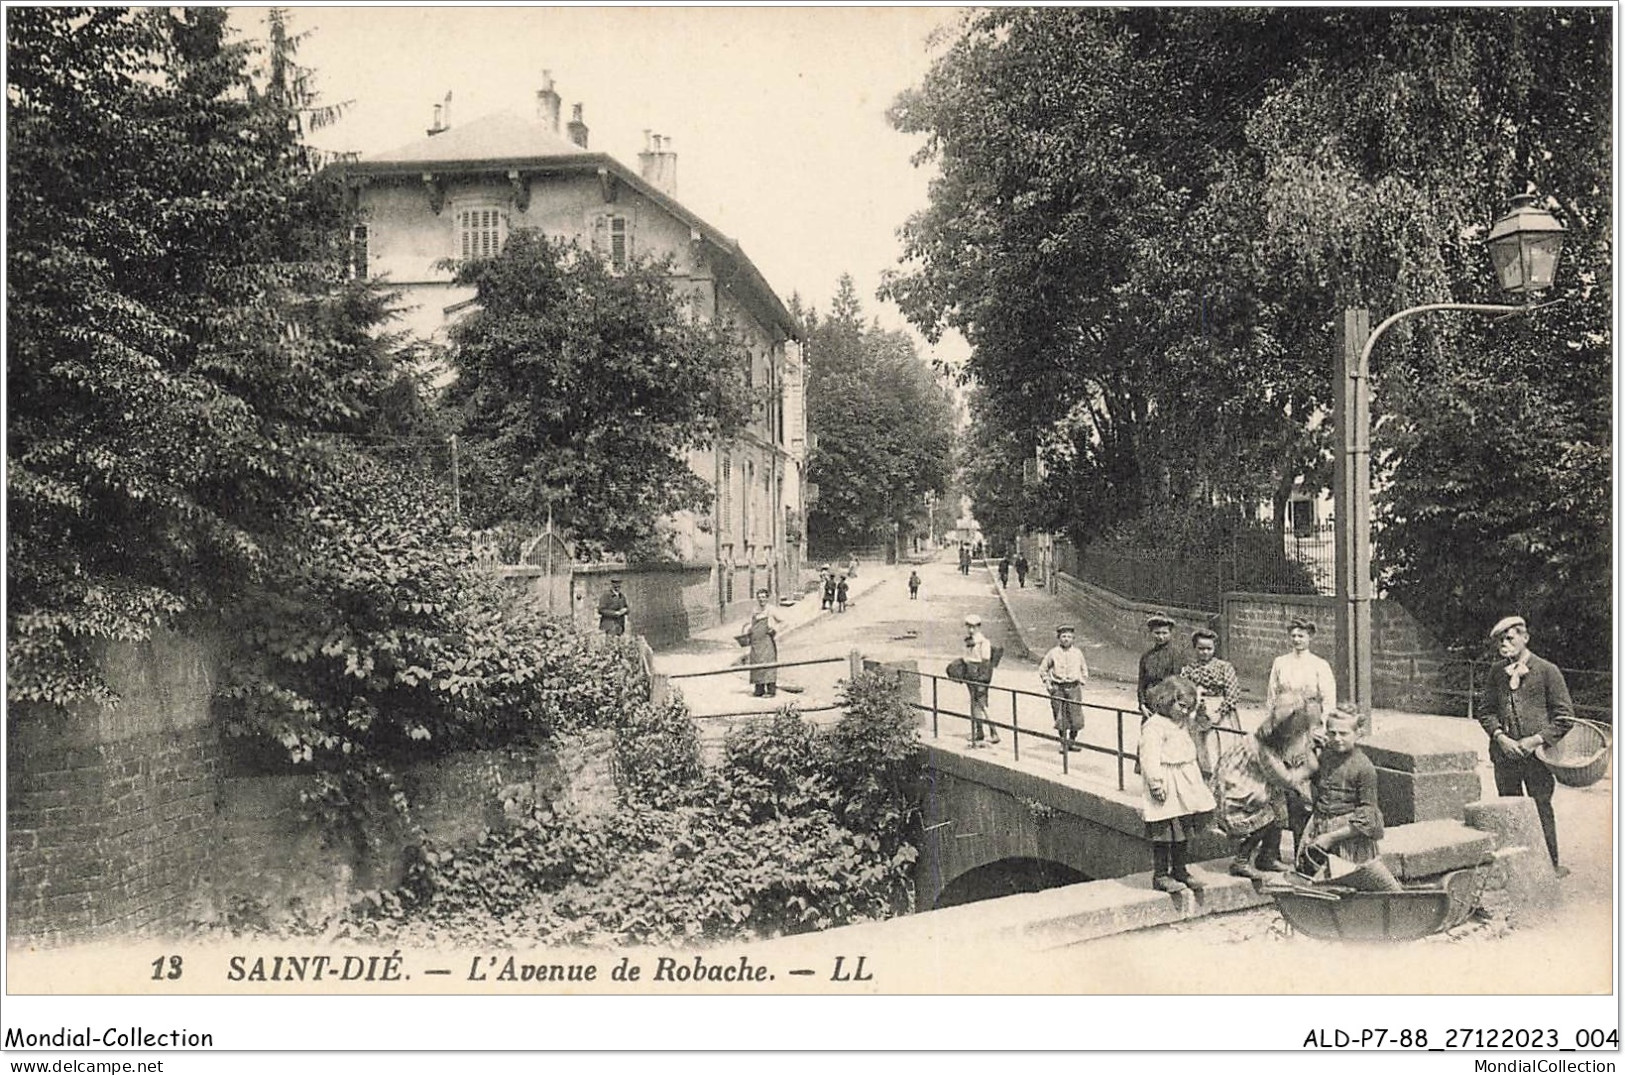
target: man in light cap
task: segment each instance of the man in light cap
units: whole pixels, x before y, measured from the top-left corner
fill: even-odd
[[[973,613],[964,618],[965,632],[963,661],[966,667],[966,680],[970,698],[971,730],[970,743],[972,747],[982,746],[984,737],[984,722],[988,720],[988,684],[991,680],[993,667],[991,644],[981,630],[982,619]],[[989,726],[986,730],[986,738],[993,743],[999,743],[998,729]]]
[[[1491,740],[1489,749],[1498,793],[1504,797],[1526,794],[1534,800],[1552,864],[1560,878],[1569,871],[1560,865],[1552,799],[1555,778],[1534,753],[1541,744],[1552,746],[1564,736],[1572,725],[1574,710],[1565,679],[1557,666],[1528,650],[1529,630],[1523,617],[1509,616],[1497,622],[1490,632],[1504,664],[1491,672],[1479,721]]]

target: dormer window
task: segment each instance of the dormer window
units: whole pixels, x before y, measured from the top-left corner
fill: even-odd
[[[507,214],[501,207],[489,205],[469,205],[457,209],[457,258],[464,260],[492,257],[499,253],[505,240],[508,226]]]

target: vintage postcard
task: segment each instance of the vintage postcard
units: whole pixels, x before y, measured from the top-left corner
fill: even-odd
[[[1161,7],[570,7],[6,8],[8,245],[5,1052],[8,1060],[114,1054],[186,1069],[222,1052],[713,1048],[1576,1053],[1554,1072],[1618,1050],[1618,807],[1613,776],[1614,11],[1606,7]]]

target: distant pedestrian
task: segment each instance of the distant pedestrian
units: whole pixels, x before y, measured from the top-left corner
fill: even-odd
[[[1561,740],[1573,726],[1574,708],[1564,677],[1557,667],[1528,649],[1529,631],[1524,618],[1510,615],[1497,623],[1491,633],[1505,665],[1492,671],[1479,721],[1491,740],[1489,749],[1498,795],[1507,796],[1527,795],[1534,799],[1551,862],[1560,877],[1568,875],[1567,869],[1559,865],[1558,845],[1552,801],[1554,776],[1533,753],[1542,744],[1550,746]]]
[[[1216,657],[1218,635],[1208,628],[1201,628],[1191,635],[1192,660],[1182,667],[1180,674],[1194,683],[1198,689],[1198,703],[1193,725],[1197,736],[1198,760],[1205,777],[1210,777],[1223,750],[1240,736],[1221,736],[1219,729],[1239,734],[1241,726],[1236,704],[1239,693],[1239,681],[1234,668],[1229,662]]]
[[[1018,579],[1018,583],[1020,587],[1024,588],[1029,570],[1029,562],[1024,554],[1018,554],[1014,562],[1014,565]]]
[[[823,579],[823,599],[822,608],[828,610],[834,610],[838,590],[836,578],[833,573],[826,573]]]
[[[965,629],[963,662],[970,701],[971,726],[970,745],[977,748],[983,745],[985,723],[987,740],[996,745],[1000,741],[997,729],[989,725],[988,698],[994,663],[992,645],[981,630],[981,618],[973,614],[964,618]]]
[[[1051,699],[1052,713],[1061,751],[1079,750],[1076,740],[1083,727],[1082,692],[1088,677],[1088,669],[1081,650],[1074,645],[1076,632],[1072,624],[1062,624],[1057,629],[1057,645],[1051,648],[1039,664],[1039,677]]]
[[[968,575],[971,564],[971,554],[969,546],[962,544],[959,549],[959,570],[962,575]]]
[[[846,571],[846,577],[851,578],[855,578],[858,572],[858,560],[855,555],[850,555]]]
[[[629,613],[629,604],[621,589],[622,579],[612,577],[609,590],[602,596],[598,605],[599,628],[605,635],[620,636],[625,635]]]
[[[998,570],[998,575],[1001,587],[1007,586],[1011,565],[1011,560],[1009,556],[1005,555],[1000,562]]]
[[[778,660],[776,637],[781,622],[769,606],[769,590],[759,589],[756,596],[757,604],[741,633],[748,645],[747,663],[753,665],[774,665]],[[750,677],[755,697],[776,696],[777,668],[752,668]]]
[[[1154,854],[1153,887],[1162,892],[1203,891],[1205,884],[1188,872],[1188,841],[1200,833],[1207,816],[1216,807],[1213,795],[1201,776],[1190,726],[1196,699],[1196,687],[1183,677],[1173,676],[1160,681],[1148,693],[1147,702],[1152,714],[1142,730],[1140,752],[1143,769],[1144,792],[1142,815]]]
[[[846,612],[849,595],[849,586],[846,575],[841,575],[836,584],[836,610],[841,613]]]
[[[921,584],[921,580],[917,570],[911,570],[908,583],[909,596],[911,600],[917,600],[919,591]]]

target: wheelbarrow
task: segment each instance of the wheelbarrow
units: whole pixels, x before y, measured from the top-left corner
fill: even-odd
[[[1437,884],[1391,892],[1363,891],[1350,885],[1331,882],[1312,882],[1298,874],[1295,879],[1266,886],[1285,920],[1298,932],[1318,939],[1369,942],[1401,942],[1415,940],[1460,924],[1472,911],[1481,890],[1481,867],[1473,867],[1446,874]]]

